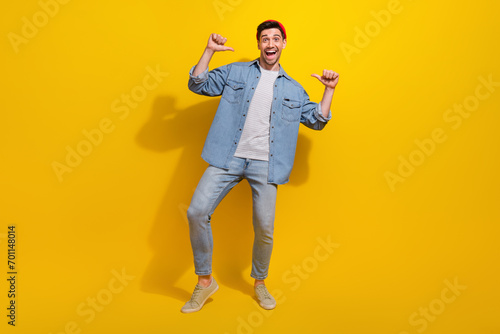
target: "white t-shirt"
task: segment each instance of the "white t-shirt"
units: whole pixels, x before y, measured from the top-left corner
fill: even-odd
[[[260,67],[261,73],[261,77],[257,86],[253,97],[250,103],[240,141],[235,152],[234,156],[244,158],[268,161],[269,147],[269,137],[270,115],[273,97],[273,85],[280,71],[274,71],[266,70]]]

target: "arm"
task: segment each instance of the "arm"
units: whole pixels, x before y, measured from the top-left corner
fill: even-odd
[[[321,105],[322,115],[326,118],[328,117],[328,113],[331,108],[331,105],[335,89],[326,87],[324,92],[323,97],[320,103]]]
[[[234,49],[230,47],[224,45],[228,39],[214,33],[210,35],[210,36],[206,47],[197,65],[196,66],[192,75],[197,76],[204,72],[208,67],[210,61],[215,52],[222,51],[234,51]]]
[[[211,34],[206,47],[197,65],[193,66],[190,72],[190,78],[188,84],[190,90],[198,94],[212,96],[217,96],[222,94],[224,87],[227,74],[228,66],[223,66],[215,69],[208,73],[208,66],[211,59],[215,52],[229,50],[234,51],[234,49],[230,47],[224,46],[227,39],[217,34]]]
[[[311,102],[308,95],[304,91],[304,95],[303,99],[305,102],[302,108],[303,109],[301,119],[301,123],[310,128],[316,130],[322,130],[331,118],[331,112],[330,110],[333,96],[339,77],[338,73],[331,71],[323,70],[323,77],[316,74],[311,75],[316,78],[325,85],[325,90],[323,96],[323,98],[320,103]]]
[[[336,85],[338,84],[339,74],[333,71],[323,70],[323,74],[324,75],[320,76],[316,74],[312,74],[311,76],[316,77],[319,81],[325,85],[325,89],[321,103],[320,101],[321,106],[321,110],[324,117],[327,118],[329,112],[331,107],[332,100]]]
[[[325,117],[323,110],[322,103],[317,103],[310,100],[308,95],[304,90],[302,100],[304,102],[302,106],[301,117],[300,122],[307,127],[316,130],[322,130],[326,125],[331,118],[331,113],[327,108],[327,114]]]

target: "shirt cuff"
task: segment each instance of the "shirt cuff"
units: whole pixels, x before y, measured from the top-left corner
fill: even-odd
[[[322,104],[318,103],[316,109],[314,110],[314,114],[317,119],[322,122],[327,122],[332,118],[331,111],[330,109],[328,113],[328,116],[325,118],[322,113],[321,105]]]
[[[192,67],[189,73],[190,77],[194,82],[196,84],[202,83],[208,80],[208,68],[203,72],[197,76],[193,76],[192,73],[193,73],[196,66],[196,65]]]

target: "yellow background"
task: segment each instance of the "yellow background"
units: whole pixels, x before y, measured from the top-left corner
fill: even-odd
[[[1,12],[1,112],[0,133],[1,174],[0,229],[2,277],[7,276],[6,226],[17,225],[17,327],[7,326],[7,283],[4,277],[0,283],[2,333],[70,333],[74,323],[82,333],[340,333],[344,334],[461,333],[500,334],[499,248],[499,122],[500,86],[455,129],[442,118],[448,109],[474,95],[482,76],[500,82],[498,4],[492,1],[455,1],[401,0],[398,13],[377,31],[373,12],[389,9],[389,1],[260,1],[238,0],[202,1],[69,1],[15,51],[8,34],[22,35],[23,17],[31,21],[42,8],[36,0],[3,3]],[[288,45],[280,61],[287,72],[304,86],[314,102],[321,99],[323,86],[309,75],[329,68],[340,73],[340,82],[333,100],[333,119],[321,133],[302,127],[291,183],[279,187],[274,250],[267,286],[282,291],[275,311],[262,313],[252,297],[250,266],[252,241],[250,188],[246,182],[237,186],[219,206],[212,220],[215,243],[213,270],[221,288],[199,313],[184,315],[179,310],[194,289],[195,279],[185,211],[206,164],[199,155],[219,99],[194,95],[187,89],[188,71],[198,61],[210,33],[221,33],[236,51],[216,54],[210,67],[258,57],[255,30],[258,23],[271,18],[281,20],[288,32]],[[74,148],[86,138],[81,131],[96,129],[104,118],[112,121],[114,127],[81,163],[59,181],[52,167],[53,162],[65,163],[67,145]],[[400,156],[407,158],[418,148],[414,141],[428,139],[435,128],[441,128],[447,136],[412,174],[390,189],[385,172],[397,173]],[[125,118],[114,112],[111,104],[143,83],[148,67],[169,73]],[[132,279],[89,321],[76,310],[90,298],[109,296],[109,284],[119,287],[112,274],[124,270]],[[356,46],[357,31],[373,26],[368,44],[347,58],[340,45]],[[313,257],[321,239],[329,239],[339,246],[323,262]],[[456,279],[464,288],[452,303],[440,303],[442,290]],[[410,324],[412,313],[445,304],[433,320]],[[291,273],[298,266],[310,268],[306,276]]]

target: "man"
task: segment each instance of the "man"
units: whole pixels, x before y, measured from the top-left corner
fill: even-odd
[[[211,273],[213,243],[210,221],[215,208],[230,190],[243,179],[247,179],[252,189],[254,238],[251,277],[255,279],[254,288],[260,306],[266,309],[273,309],[276,305],[275,300],[268,291],[264,282],[268,272],[273,243],[274,220],[277,185],[287,183],[292,169],[300,123],[315,130],[321,130],[331,118],[330,106],[339,75],[332,71],[324,70],[322,76],[313,74],[325,87],[323,98],[319,104],[311,101],[302,86],[288,75],[279,64],[281,54],[286,45],[286,31],[282,24],[274,20],[269,20],[260,24],[256,30],[260,57],[254,61],[231,63],[208,72],[208,65],[215,52],[235,50],[225,45],[227,39],[217,34],[211,34],[201,59],[190,71],[189,89],[195,93],[210,96],[222,96],[202,152],[202,158],[209,164],[196,189],[187,213],[196,274],[198,282],[191,298],[180,310],[185,313],[195,312],[201,309],[206,300],[219,288]]]

